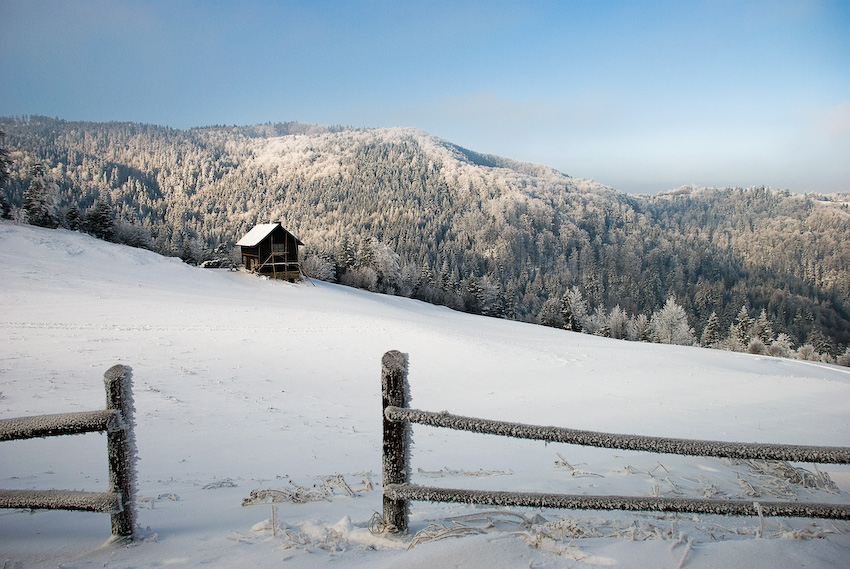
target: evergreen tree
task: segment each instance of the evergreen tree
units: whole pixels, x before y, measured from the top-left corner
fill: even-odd
[[[574,286],[565,293],[561,300],[561,313],[564,324],[564,328],[576,332],[581,332],[584,328],[584,323],[587,319],[588,311],[587,305],[579,288]]]
[[[538,323],[545,326],[559,328],[563,328],[564,324],[560,308],[560,301],[556,298],[549,298],[544,303],[538,317]]]
[[[850,367],[850,345],[845,350],[843,354],[838,357],[836,363],[839,365]]]
[[[759,317],[753,321],[751,335],[753,339],[758,339],[766,346],[770,344],[773,340],[774,331],[771,323],[767,316],[766,309],[763,308],[760,313]]]
[[[597,306],[587,317],[584,324],[584,332],[595,335],[609,338],[611,333],[609,323],[609,316],[603,307]]]
[[[627,338],[628,331],[627,333],[629,319],[627,313],[617,304],[611,311],[608,317],[608,323],[607,328],[609,332],[609,337],[617,339],[623,339]]]
[[[659,343],[685,345],[692,345],[695,341],[693,329],[689,327],[685,310],[677,304],[674,298],[669,297],[663,308],[653,313],[650,323],[650,327],[653,341]]]
[[[375,268],[375,251],[374,247],[378,240],[371,236],[370,238],[360,239],[356,249],[354,266],[358,268],[361,267],[366,267]]]
[[[107,203],[102,199],[98,199],[97,201],[87,213],[85,223],[85,231],[98,238],[108,240],[112,238],[113,232],[113,222],[111,209]]]
[[[828,354],[832,353],[832,345],[828,338],[823,333],[820,329],[815,329],[809,336],[806,343],[811,345],[820,354]]]
[[[651,341],[651,336],[650,321],[646,314],[638,314],[629,320],[627,327],[627,337],[630,341],[647,342]]]
[[[28,188],[23,195],[23,207],[27,222],[32,225],[49,228],[57,228],[59,224],[55,211],[56,207],[55,199],[58,188],[46,175],[42,164],[35,164],[30,171],[32,179]]]
[[[701,344],[705,347],[709,347],[720,341],[719,323],[719,319],[715,311],[712,312],[704,329],[701,338]]]
[[[742,306],[737,315],[735,321],[730,327],[730,340],[735,347],[735,351],[743,351],[748,347],[752,337],[754,319],[749,316],[746,306]]]
[[[772,343],[768,346],[768,354],[775,357],[783,357],[788,358],[792,357],[794,353],[790,337],[784,333],[780,333]]]
[[[356,266],[357,262],[357,247],[350,235],[346,233],[338,242],[334,256],[337,264],[337,274],[341,276],[346,271]]]
[[[1,187],[0,188],[0,219],[12,219],[11,211],[12,213],[12,207],[7,198]]]
[[[7,198],[3,190],[4,187],[9,178],[9,168],[12,163],[8,151],[5,147],[5,133],[0,129],[0,219],[11,219],[11,215],[12,207]]]
[[[473,275],[470,275],[466,280],[466,285],[464,290],[463,299],[465,311],[475,314],[481,314],[482,310],[481,301],[482,303],[482,290],[477,278]]]
[[[488,275],[484,275],[477,280],[477,284],[478,288],[480,313],[487,316],[503,318],[505,315],[505,305],[503,296],[499,287]]]
[[[75,231],[79,229],[81,224],[80,211],[76,204],[72,204],[68,209],[65,215],[65,226],[70,230]]]
[[[5,139],[6,133],[2,130],[0,130],[0,193],[1,199],[5,201],[6,199],[4,195],[2,195],[2,189],[9,178],[9,169],[12,164],[8,149],[5,148]]]

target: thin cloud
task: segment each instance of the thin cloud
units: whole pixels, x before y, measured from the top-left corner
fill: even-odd
[[[824,136],[831,139],[850,137],[850,101],[845,101],[837,105],[816,112],[815,117],[815,121],[816,129]]]

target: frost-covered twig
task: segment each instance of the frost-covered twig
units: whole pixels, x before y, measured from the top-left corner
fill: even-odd
[[[339,474],[323,478],[325,487],[330,488],[337,488],[341,490],[346,493],[350,497],[356,497],[355,493],[345,481],[342,475]]]
[[[468,535],[480,534],[485,533],[482,529],[468,526],[458,523],[454,523],[451,527],[437,524],[432,524],[421,530],[414,535],[408,547],[408,550],[422,543],[429,541],[434,541],[454,537],[462,537]]]
[[[429,471],[418,467],[417,472],[420,476],[432,478],[442,478],[448,476],[484,477],[505,476],[510,476],[514,474],[511,470],[500,471],[498,470],[487,470],[481,469],[473,471],[458,469],[450,469],[444,466],[441,470]]]
[[[249,506],[266,503],[290,502],[297,503],[305,503],[319,501],[331,501],[334,495],[334,488],[339,489],[351,498],[357,496],[340,474],[322,477],[322,485],[314,485],[312,489],[298,484],[290,480],[291,489],[278,489],[272,488],[252,490],[247,498],[243,499],[242,506]],[[228,479],[220,484],[227,483]],[[231,481],[230,485],[235,486]],[[210,487],[220,487],[216,485]]]
[[[203,486],[202,489],[207,490],[212,489],[216,489],[226,487],[235,487],[238,485],[229,478],[224,479],[219,481],[209,483]]]
[[[686,544],[685,549],[678,565],[677,564],[677,569],[682,569],[686,562],[689,554],[693,545],[693,540],[690,538],[688,538]]]

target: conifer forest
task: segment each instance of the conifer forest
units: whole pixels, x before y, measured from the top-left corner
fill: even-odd
[[[460,310],[624,339],[701,345],[754,353],[850,364],[850,194],[796,194],[766,187],[732,188],[685,187],[651,196],[631,195],[542,166],[474,152],[411,128],[363,129],[295,123],[209,127],[185,130],[135,123],[92,123],[33,116],[0,118],[3,179],[0,214],[21,222],[88,232],[100,238],[146,248],[196,264],[215,259],[239,260],[233,244],[257,223],[279,221],[306,244],[302,251],[303,272],[313,277],[379,292],[416,298]]]

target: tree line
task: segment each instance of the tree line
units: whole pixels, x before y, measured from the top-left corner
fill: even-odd
[[[743,307],[758,319],[763,311],[773,333],[766,350],[781,337],[791,351],[809,345],[825,357],[840,358],[850,343],[850,216],[848,195],[796,195],[767,188],[684,188],[653,197],[625,195],[588,180],[573,178],[549,168],[476,153],[411,129],[351,129],[291,123],[181,130],[131,123],[78,123],[40,117],[0,118],[10,161],[5,192],[12,211],[24,211],[24,195],[37,178],[34,166],[42,167],[41,183],[50,185],[57,223],[89,231],[94,208],[107,209],[113,238],[197,263],[228,247],[258,222],[280,220],[307,245],[304,269],[318,277],[368,289],[417,298],[474,313],[573,328],[577,322],[583,332],[628,338],[630,328],[641,338],[657,339],[646,326],[672,301],[683,310],[697,343],[757,350],[751,341],[725,342]],[[564,297],[580,293],[587,313],[565,320]]]

